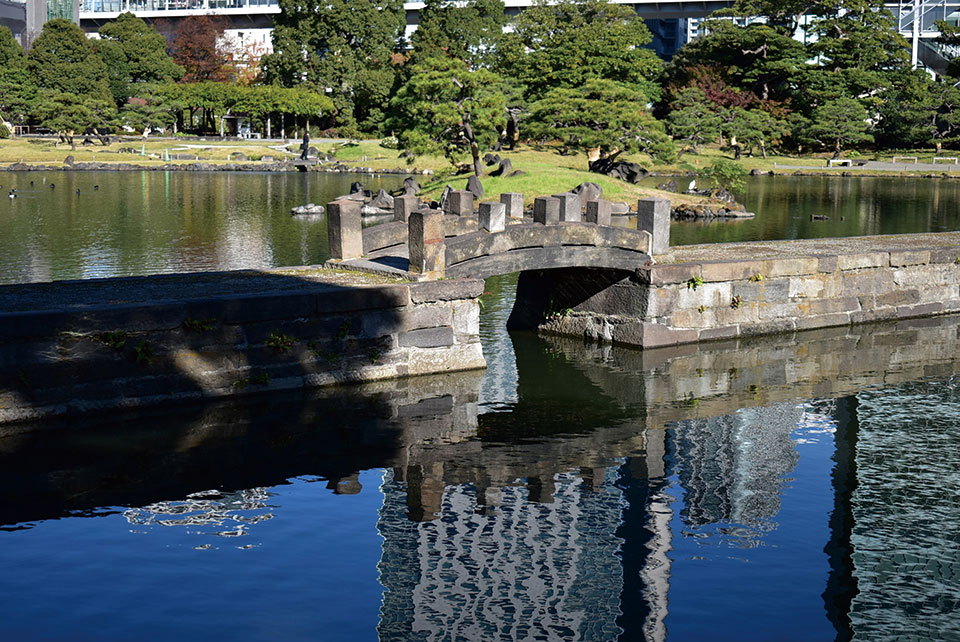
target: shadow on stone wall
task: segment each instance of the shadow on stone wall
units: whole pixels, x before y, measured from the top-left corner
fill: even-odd
[[[0,287],[0,394],[0,423],[121,408],[294,389],[484,367],[477,332],[478,307],[475,299],[482,291],[482,282],[473,280],[426,283],[410,283],[312,268],[273,273],[251,271],[109,279]]]

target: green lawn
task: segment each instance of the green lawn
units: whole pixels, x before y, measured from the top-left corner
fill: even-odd
[[[97,143],[72,150],[66,145],[57,145],[53,138],[0,140],[0,166],[16,163],[59,165],[71,154],[77,162],[131,163],[150,166],[165,163],[165,154],[186,155],[190,158],[169,161],[173,163],[207,162],[212,163],[230,162],[232,153],[241,152],[252,162],[267,158],[278,160],[298,157],[299,141],[280,142],[251,140],[205,141],[194,137],[154,139],[130,137],[105,146]],[[566,191],[585,181],[601,184],[606,198],[630,202],[650,196],[666,196],[676,204],[704,199],[644,188],[587,171],[586,154],[562,155],[553,147],[521,145],[517,150],[500,152],[501,157],[510,159],[514,169],[523,171],[527,175],[515,177],[482,177],[486,199],[497,199],[502,192],[523,192],[528,205],[536,196]],[[368,167],[375,170],[402,168],[433,171],[433,176],[420,176],[424,197],[437,197],[447,183],[456,189],[465,188],[468,174],[456,174],[447,159],[439,156],[421,156],[409,161],[399,158],[399,151],[382,147],[376,139],[355,142],[319,143],[312,145],[325,154],[333,154],[337,160],[351,166]],[[649,156],[641,155],[623,157],[662,175],[681,175],[702,170],[719,157],[731,158],[730,153],[722,152],[715,146],[707,146],[700,154],[686,153],[676,163],[657,166]],[[767,158],[743,156],[741,163],[745,169],[791,173],[795,170],[777,169],[783,166],[801,166],[814,171],[830,174],[844,172],[845,168],[825,169],[827,154],[792,157],[771,155]],[[932,159],[934,150],[897,150],[878,156],[882,160],[891,160],[894,155],[918,156],[922,161]]]

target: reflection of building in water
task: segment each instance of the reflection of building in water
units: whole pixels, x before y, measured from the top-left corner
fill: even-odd
[[[231,537],[247,535],[250,526],[273,518],[268,502],[270,495],[266,488],[252,488],[223,494],[214,490],[189,494],[184,500],[158,502],[142,507],[125,510],[124,516],[130,524],[147,527],[158,525],[168,527],[185,527],[190,533]]]
[[[849,622],[856,639],[921,639],[928,635],[944,640],[960,640],[960,620],[955,616],[960,605],[960,514],[956,509],[960,493],[960,455],[956,446],[960,440],[960,380],[956,377],[937,382],[923,381],[857,394],[847,428],[854,451],[855,480],[851,489],[849,547],[854,580]]]
[[[478,511],[476,492],[470,484],[449,485],[441,491],[439,519],[420,523],[408,519],[406,485],[387,473],[382,490],[384,497],[378,527],[385,540],[379,570],[385,590],[379,632],[381,640],[419,639],[432,640],[473,639],[616,640],[622,583],[617,530],[624,505],[622,494],[616,487],[617,469],[608,469],[592,486],[571,473],[558,473],[545,493],[553,499],[544,503],[529,500],[526,488],[511,485],[485,493],[484,502],[498,504],[495,511]]]
[[[791,433],[803,417],[803,405],[779,404],[768,407],[743,409],[733,414],[705,419],[686,420],[677,423],[674,467],[683,488],[684,508],[681,515],[689,527],[721,522],[735,522],[765,531],[776,525],[772,521],[780,510],[781,489],[799,459]],[[740,544],[751,546],[749,534]]]

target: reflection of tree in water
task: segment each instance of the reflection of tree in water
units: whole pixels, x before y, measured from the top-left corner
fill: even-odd
[[[159,526],[170,527],[186,527],[188,533],[226,537],[239,537],[247,535],[251,526],[274,517],[269,510],[276,507],[267,503],[271,495],[266,488],[259,487],[224,493],[214,490],[203,491],[190,494],[183,500],[165,501],[126,510],[123,515],[131,525],[147,527]]]

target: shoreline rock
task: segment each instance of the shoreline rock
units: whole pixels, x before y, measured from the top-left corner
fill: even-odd
[[[88,161],[69,164],[36,164],[17,162],[4,166],[0,165],[0,172],[11,171],[118,171],[174,171],[197,172],[293,172],[304,171],[291,161],[261,162],[249,162],[245,163],[231,162],[214,164],[206,161],[179,164],[167,163],[160,165],[145,165],[123,162],[96,162]],[[350,167],[339,163],[334,165],[326,166],[317,165],[308,172],[329,173],[371,174],[376,175],[389,174],[409,176],[431,176],[434,172],[428,169],[423,170],[402,168],[375,169],[368,167]]]

